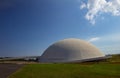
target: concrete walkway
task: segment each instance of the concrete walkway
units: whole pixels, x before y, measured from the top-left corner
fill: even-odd
[[[0,78],[6,78],[10,75],[16,71],[21,67],[24,65],[22,64],[0,64]]]

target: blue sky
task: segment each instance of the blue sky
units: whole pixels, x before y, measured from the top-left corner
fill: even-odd
[[[102,50],[105,54],[118,53],[120,53],[120,30],[119,32],[120,26],[120,4],[119,0],[110,0],[112,1],[106,0],[55,0],[2,0],[4,1],[0,1],[0,56],[26,56],[41,55],[46,48],[53,43],[59,40],[66,38],[76,38],[83,39],[92,43]],[[96,7],[96,3],[97,5],[99,7]]]

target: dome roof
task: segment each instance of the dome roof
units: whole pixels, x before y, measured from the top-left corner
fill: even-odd
[[[97,58],[106,56],[100,51],[100,50],[90,43],[83,40],[71,38],[67,39],[65,39],[57,42],[48,47],[42,55],[39,60],[41,62],[68,62],[81,61],[83,60]]]

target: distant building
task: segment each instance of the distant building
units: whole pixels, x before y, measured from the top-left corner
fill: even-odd
[[[100,50],[90,43],[83,40],[71,38],[69,39],[65,39],[57,42],[48,47],[42,55],[38,60],[40,61],[38,62],[49,63],[55,63],[70,62],[81,62],[86,61],[99,60],[104,58],[105,56]]]

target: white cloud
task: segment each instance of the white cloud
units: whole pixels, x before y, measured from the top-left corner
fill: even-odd
[[[120,45],[116,45],[112,44],[114,45],[107,45],[99,47],[101,50],[102,51],[106,53],[104,54],[120,54]]]
[[[115,34],[104,35],[106,36],[93,37],[87,40],[89,42],[94,42],[99,40],[100,41],[96,43],[105,43],[103,44],[110,42],[108,43],[113,43],[111,44],[115,43],[116,45],[116,43],[120,44],[120,33],[113,33]]]
[[[99,41],[94,42],[94,46],[95,45],[99,48],[106,54],[114,54],[119,53],[120,55],[120,33],[112,33],[114,34],[104,35],[106,36],[101,36],[99,37]],[[94,41],[94,39],[93,40],[92,38],[90,39]]]
[[[120,55],[120,33],[114,33],[112,34],[105,35],[103,36],[93,37],[89,39],[86,39],[87,41],[93,43],[95,45],[102,51],[106,54],[118,54],[119,53]]]
[[[120,0],[87,0],[89,1],[85,4],[86,3],[82,3],[82,6],[81,4],[80,9],[87,8],[88,10],[88,11],[85,16],[85,18],[89,21],[91,22],[89,23],[95,24],[95,18],[99,15],[103,13],[110,13],[114,16],[120,16]]]
[[[88,42],[94,42],[100,39],[99,37],[96,37],[89,39]]]
[[[82,3],[82,6],[81,4],[80,9],[82,9],[86,7],[86,4],[84,3]]]

